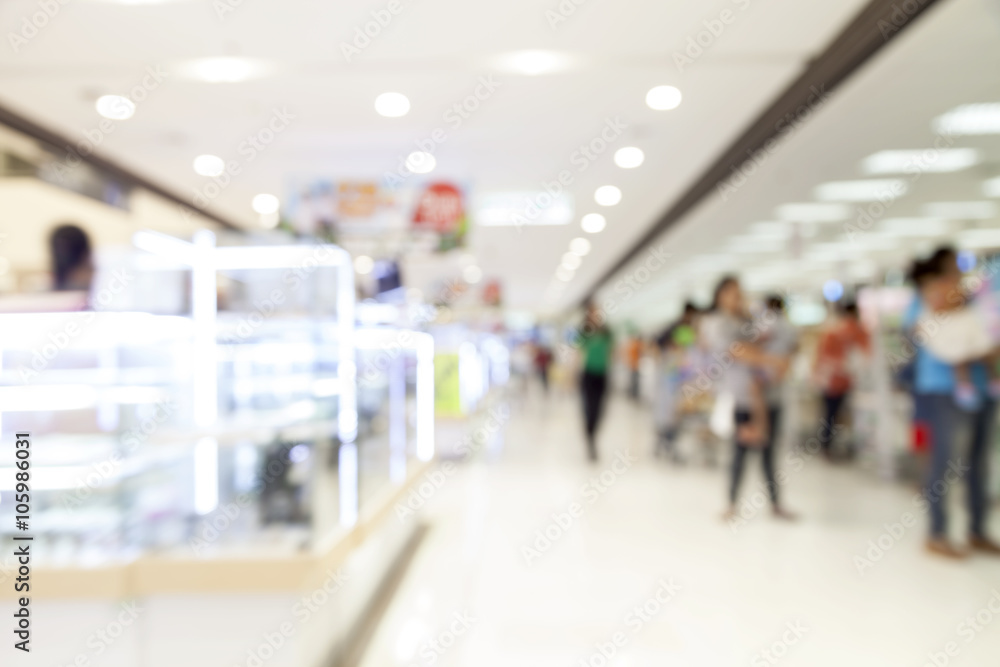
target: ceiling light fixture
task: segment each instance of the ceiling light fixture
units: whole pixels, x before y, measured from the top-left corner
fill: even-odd
[[[576,64],[576,58],[566,53],[542,50],[525,50],[500,55],[494,58],[492,63],[495,68],[508,73],[532,76],[551,74],[570,69]]]
[[[432,154],[420,151],[416,151],[408,155],[406,162],[406,166],[408,170],[415,174],[423,174],[430,173],[436,167],[436,159]]]
[[[125,120],[131,118],[135,112],[135,104],[129,99],[123,96],[117,95],[103,95],[96,102],[96,110],[102,117],[114,120]]]
[[[817,187],[814,192],[817,199],[827,202],[871,202],[886,198],[893,200],[905,194],[908,190],[908,184],[903,179],[873,179],[869,180],[839,181],[825,183]]]
[[[614,158],[615,164],[620,167],[626,169],[638,168],[644,161],[644,152],[640,149],[636,147],[624,147],[615,152]]]
[[[883,235],[893,237],[932,237],[941,236],[949,233],[951,227],[947,220],[929,217],[927,218],[892,218],[884,220],[878,226]]]
[[[270,215],[278,212],[280,205],[280,200],[273,194],[262,193],[255,196],[252,201],[252,207],[255,212],[262,215]]]
[[[779,206],[776,210],[777,215],[780,219],[790,222],[834,222],[849,219],[851,212],[849,207],[843,204],[831,203],[790,203]]]
[[[395,92],[387,92],[378,96],[375,101],[375,108],[378,113],[385,117],[401,117],[406,115],[410,109],[410,101],[405,95]]]
[[[983,194],[988,197],[1000,198],[1000,176],[983,182]]]
[[[577,237],[572,240],[570,244],[570,252],[581,257],[586,256],[591,251],[592,245],[588,239],[580,237]]]
[[[205,154],[197,156],[193,163],[194,171],[201,176],[214,177],[221,175],[225,169],[225,163],[223,159],[217,156]]]
[[[682,100],[682,95],[680,90],[672,86],[665,85],[655,87],[649,90],[646,96],[646,104],[651,108],[655,110],[671,110],[677,108]]]
[[[595,234],[603,231],[606,227],[606,220],[604,216],[597,213],[592,213],[584,216],[581,221],[582,230],[588,233]]]
[[[957,237],[958,245],[965,248],[977,249],[996,248],[1000,248],[1000,229],[990,228],[981,228],[979,229],[970,229],[960,232]]]
[[[212,83],[235,83],[265,76],[273,71],[273,65],[264,61],[234,57],[216,57],[199,59],[186,62],[177,67],[177,71],[180,76]]]
[[[977,103],[962,105],[940,116],[933,121],[933,127],[936,132],[948,136],[952,136],[1000,134],[1000,103]]]
[[[602,206],[613,206],[618,204],[622,198],[622,192],[618,187],[611,185],[606,185],[598,188],[595,192],[595,202]]]
[[[997,214],[997,207],[995,202],[989,201],[966,201],[964,202],[936,202],[926,204],[923,208],[924,214],[930,217],[954,220],[986,220],[994,218]]]
[[[863,160],[862,169],[868,175],[905,173],[912,171],[931,173],[943,173],[963,170],[979,163],[981,158],[978,150],[971,148],[938,149],[930,148],[921,150],[885,150],[873,154]]]
[[[571,252],[567,252],[562,259],[561,266],[569,270],[574,271],[580,267],[582,263],[582,259],[577,255]]]

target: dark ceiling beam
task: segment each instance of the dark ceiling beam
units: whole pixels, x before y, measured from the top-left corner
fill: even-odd
[[[607,270],[588,289],[581,305],[596,295],[597,291],[635,258],[644,252],[655,239],[679,221],[710,193],[723,190],[733,173],[760,151],[772,146],[788,130],[789,120],[801,116],[803,107],[808,110],[817,107],[817,91],[828,95],[907,28],[929,8],[942,0],[872,0],[833,41],[824,52],[809,62],[806,71],[787,88],[716,160],[672,206]]]

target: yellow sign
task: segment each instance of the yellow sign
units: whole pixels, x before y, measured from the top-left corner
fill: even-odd
[[[434,361],[435,375],[435,411],[438,416],[447,417],[463,416],[461,399],[459,365],[459,354],[437,354]]]

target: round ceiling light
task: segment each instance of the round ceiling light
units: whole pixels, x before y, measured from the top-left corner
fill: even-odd
[[[644,152],[640,149],[636,147],[624,147],[615,152],[614,158],[615,164],[620,167],[626,169],[630,169],[638,167],[644,162]]]
[[[592,213],[584,216],[581,221],[581,227],[585,232],[593,234],[598,233],[604,230],[606,226],[606,220],[603,215],[596,213]]]
[[[622,198],[622,192],[617,186],[607,185],[598,188],[595,192],[595,201],[602,206],[613,206],[618,204]]]
[[[415,151],[408,156],[405,164],[408,170],[415,174],[425,174],[433,171],[436,165],[436,159],[432,154],[420,151]]]
[[[375,101],[375,108],[378,113],[385,117],[401,117],[406,115],[410,109],[410,101],[405,95],[395,92],[387,92],[378,96]]]
[[[225,163],[223,159],[217,156],[205,154],[195,158],[193,165],[194,171],[201,176],[214,177],[221,175],[225,169]]]
[[[117,95],[103,95],[96,102],[96,110],[102,117],[114,120],[125,120],[131,118],[135,112],[135,104],[129,99],[123,96]]]
[[[590,252],[592,245],[590,241],[585,238],[579,237],[573,239],[570,244],[570,252],[581,257],[586,256]]]
[[[252,206],[254,211],[262,215],[270,215],[278,212],[280,205],[280,201],[275,195],[263,193],[255,196],[252,201]]]
[[[646,102],[649,107],[655,110],[669,110],[677,108],[681,102],[682,98],[681,91],[675,87],[666,85],[655,87],[648,91],[646,98]]]

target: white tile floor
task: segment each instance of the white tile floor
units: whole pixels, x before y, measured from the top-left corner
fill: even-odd
[[[724,508],[725,476],[722,468],[678,467],[651,457],[651,426],[646,412],[620,399],[612,401],[600,438],[601,462],[595,468],[585,463],[577,401],[557,397],[526,400],[515,406],[499,447],[462,466],[434,496],[422,516],[432,527],[366,653],[364,667],[435,665],[468,667],[726,665],[850,666],[997,665],[1000,660],[1000,561],[978,556],[961,564],[937,560],[922,552],[926,516],[919,516],[877,563],[860,574],[854,560],[912,507],[913,488],[880,481],[867,473],[810,459],[798,473],[791,470],[784,491],[788,506],[802,515],[797,523],[777,522],[764,511],[735,532],[720,517]],[[534,547],[539,529],[557,532],[552,515],[567,513],[577,502],[580,516],[529,563],[523,547]],[[611,472],[615,452],[630,449],[639,459],[621,474]],[[759,487],[758,463],[752,459],[743,495]],[[601,491],[584,485],[602,472],[609,485]],[[672,596],[660,582],[679,586]]]

